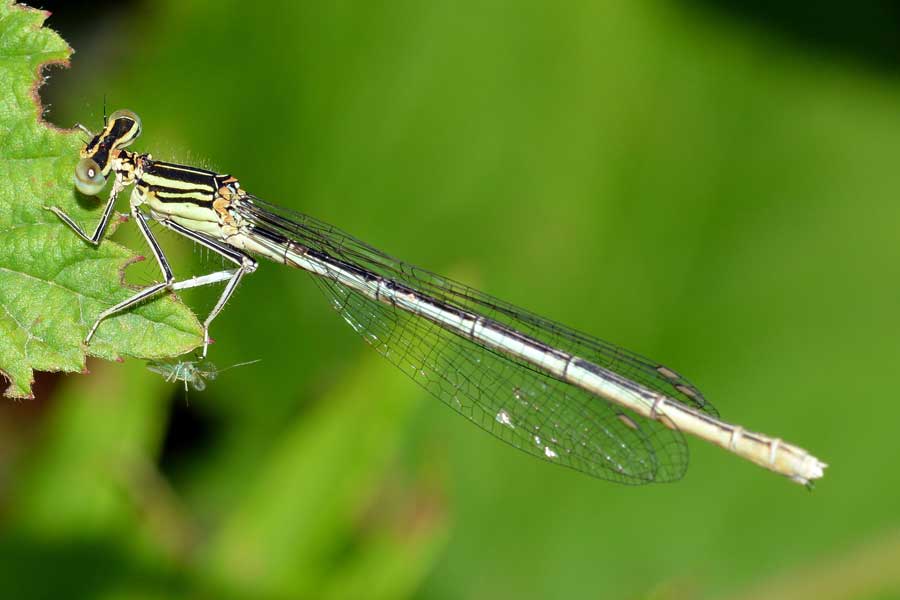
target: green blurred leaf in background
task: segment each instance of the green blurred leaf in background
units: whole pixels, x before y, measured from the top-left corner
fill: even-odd
[[[199,344],[199,325],[190,311],[170,297],[109,320],[87,351],[81,343],[98,312],[129,295],[122,283],[124,267],[138,258],[124,247],[106,240],[95,248],[81,240],[43,207],[57,204],[81,221],[97,220],[96,201],[76,195],[71,178],[83,139],[72,131],[63,131],[44,123],[37,91],[45,66],[67,62],[71,50],[57,34],[40,26],[47,14],[2,1],[0,7],[0,206],[0,368],[10,382],[5,394],[10,397],[29,397],[33,371],[84,371],[85,353],[111,359],[123,354],[146,357],[169,356],[184,353]]]

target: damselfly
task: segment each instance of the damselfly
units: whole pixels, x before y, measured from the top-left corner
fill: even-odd
[[[679,480],[688,466],[688,452],[683,433],[695,435],[804,485],[822,476],[825,465],[800,447],[726,423],[693,385],[673,370],[614,345],[579,332],[392,257],[321,221],[265,202],[243,190],[235,177],[194,167],[158,161],[148,155],[125,150],[141,133],[141,120],[131,111],[116,111],[97,135],[80,126],[90,136],[75,170],[75,186],[84,194],[97,195],[112,176],[112,188],[98,225],[90,235],[58,208],[49,208],[88,243],[99,244],[119,193],[131,184],[130,213],[151,248],[164,278],[100,313],[84,340],[88,343],[104,319],[164,292],[226,281],[224,289],[204,323],[203,357],[207,352],[209,327],[244,276],[258,268],[254,255],[310,272],[345,320],[375,348],[435,396],[484,429],[529,454],[600,478],[631,484]],[[236,267],[178,282],[148,224],[151,219],[222,256]]]

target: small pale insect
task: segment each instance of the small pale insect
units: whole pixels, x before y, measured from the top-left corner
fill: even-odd
[[[212,381],[216,379],[218,374],[232,368],[258,363],[261,359],[239,363],[219,369],[210,361],[183,360],[163,361],[152,361],[147,364],[148,370],[163,376],[167,382],[172,383],[180,381],[184,383],[184,388],[187,393],[189,386],[196,391],[202,391],[206,389],[207,381]]]

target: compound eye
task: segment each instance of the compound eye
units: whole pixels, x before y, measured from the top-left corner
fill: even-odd
[[[106,184],[106,180],[99,165],[92,158],[83,158],[78,163],[75,170],[74,181],[76,187],[81,193],[91,196],[97,195],[103,188]]]
[[[122,148],[130,144],[140,135],[142,126],[140,118],[133,112],[126,109],[121,109],[112,113],[109,118],[109,123],[111,127],[111,132],[116,139],[116,146]]]

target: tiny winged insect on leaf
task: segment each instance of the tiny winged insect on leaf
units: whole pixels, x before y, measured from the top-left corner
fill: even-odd
[[[147,368],[152,372],[162,375],[167,382],[172,383],[180,381],[184,383],[184,390],[188,391],[189,386],[197,391],[204,391],[208,381],[214,381],[220,373],[233,368],[258,363],[261,359],[243,362],[220,369],[210,360],[183,360],[153,361],[147,362]]]

